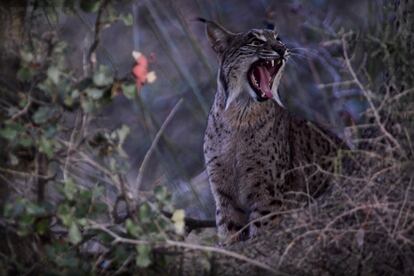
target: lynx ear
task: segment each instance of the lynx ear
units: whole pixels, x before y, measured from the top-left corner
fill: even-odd
[[[198,18],[198,20],[206,24],[206,31],[208,39],[210,43],[210,44],[216,53],[221,54],[227,46],[231,38],[234,34],[228,31],[223,27],[216,23],[202,18]]]

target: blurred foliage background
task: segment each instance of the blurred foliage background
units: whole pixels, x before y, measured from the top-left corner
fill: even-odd
[[[209,109],[215,95],[217,60],[205,37],[203,25],[194,19],[201,16],[217,22],[234,32],[257,28],[275,28],[293,53],[283,77],[280,89],[283,100],[291,112],[324,125],[347,140],[345,127],[361,121],[361,114],[367,107],[360,90],[350,78],[343,62],[343,36],[348,38],[353,60],[362,65],[357,69],[368,81],[373,91],[381,91],[381,85],[375,88],[376,76],[381,81],[387,78],[383,70],[385,53],[394,55],[383,42],[392,37],[392,29],[384,28],[384,22],[394,23],[395,19],[386,14],[394,5],[382,1],[272,0],[248,1],[225,0],[152,0],[122,1],[73,0],[61,1],[36,0],[32,1],[1,1],[1,24],[0,159],[1,205],[4,216],[0,222],[10,237],[29,237],[46,246],[34,248],[34,252],[44,252],[36,256],[25,256],[9,248],[2,252],[4,271],[28,272],[37,271],[38,267],[29,265],[34,259],[51,265],[56,271],[116,271],[122,273],[127,265],[134,261],[140,267],[151,265],[151,248],[157,248],[157,242],[181,239],[184,216],[202,219],[214,219],[214,204],[205,174],[202,148],[203,134]],[[140,239],[143,243],[114,247],[118,243],[124,244],[119,233]],[[100,256],[93,264],[78,257],[83,251]],[[34,243],[18,238],[22,243],[22,252],[33,251]],[[109,228],[107,222],[120,223],[122,230]],[[105,241],[98,245],[95,238]],[[138,72],[142,82],[136,80]]]

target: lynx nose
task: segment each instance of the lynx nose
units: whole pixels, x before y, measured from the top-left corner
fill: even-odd
[[[272,45],[273,50],[277,52],[280,56],[280,57],[284,57],[284,56],[286,52],[286,46],[283,44],[279,42]]]

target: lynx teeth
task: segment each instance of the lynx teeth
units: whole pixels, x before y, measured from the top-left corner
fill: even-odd
[[[255,77],[253,75],[251,78],[254,83],[258,86],[259,86],[259,85]]]

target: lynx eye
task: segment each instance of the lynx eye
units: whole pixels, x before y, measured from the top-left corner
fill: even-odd
[[[254,39],[249,45],[254,46],[259,46],[264,44],[264,41],[258,39]]]

